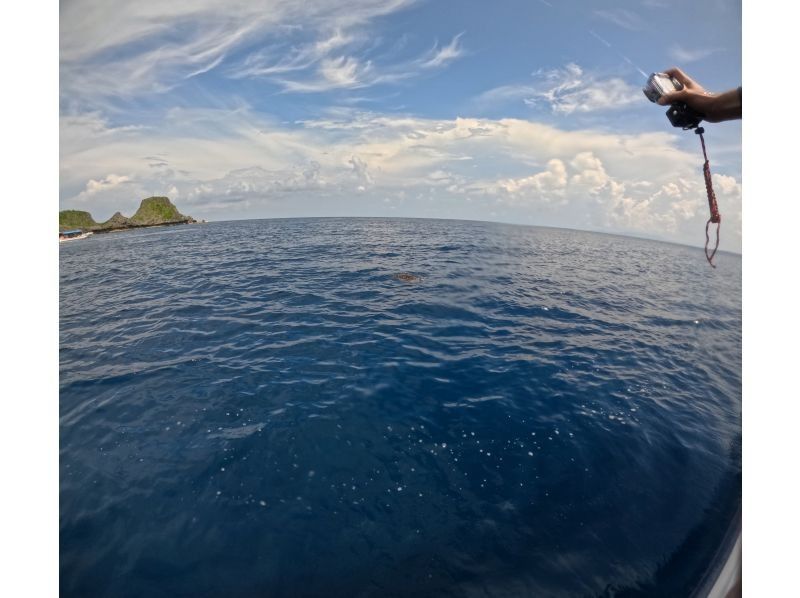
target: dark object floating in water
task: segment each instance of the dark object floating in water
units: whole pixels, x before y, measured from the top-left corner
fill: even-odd
[[[400,273],[394,275],[393,278],[400,281],[412,283],[415,282],[421,282],[422,278],[413,274],[404,272]]]

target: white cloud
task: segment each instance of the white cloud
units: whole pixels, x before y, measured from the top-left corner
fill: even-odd
[[[270,170],[257,166],[230,171],[220,178],[207,180],[202,182],[188,181],[183,184],[186,199],[190,204],[210,198],[223,202],[231,200],[237,201],[245,198],[283,194],[320,189],[325,187],[327,183],[320,171],[320,165],[314,161],[284,169]]]
[[[620,27],[633,31],[638,31],[644,29],[645,23],[643,19],[636,13],[626,9],[616,8],[614,9],[603,9],[594,11],[595,16],[612,23]]]
[[[361,40],[352,33],[344,34],[340,28],[319,39],[295,46],[287,53],[283,47],[279,45],[258,50],[251,53],[236,67],[229,72],[234,78],[270,76],[308,69],[330,54]]]
[[[618,78],[600,80],[594,75],[585,73],[581,67],[571,62],[563,68],[538,73],[543,82],[538,91],[525,101],[531,104],[546,102],[554,113],[568,115],[576,112],[583,113],[607,110],[615,110],[622,109],[635,102],[640,101],[640,90]]]
[[[701,60],[717,52],[723,51],[721,48],[708,48],[686,49],[676,44],[670,47],[670,56],[678,62],[681,63],[689,63]]]
[[[283,44],[273,49],[283,52],[281,61],[273,65],[274,72],[283,72],[315,63],[353,40],[348,32],[363,28],[376,18],[408,7],[416,0],[352,0],[344,11],[336,0],[310,0],[303,2],[288,0],[232,0],[222,3],[212,0],[172,3],[143,0],[135,2],[83,0],[73,0],[62,5],[60,15],[60,72],[62,97],[86,105],[106,107],[113,104],[114,98],[127,98],[170,90],[181,81],[219,67],[228,55],[264,42]],[[255,50],[253,55],[238,68],[239,74],[265,74],[269,68],[263,64],[264,50]],[[296,43],[298,34],[305,36],[306,47],[292,54],[286,44]]]
[[[244,21],[231,18],[213,19],[213,13],[202,13],[158,16],[158,11],[146,3],[141,10],[152,13],[147,20],[131,15],[132,23],[117,22],[121,15],[107,15],[105,10],[118,8],[123,15],[127,10],[112,3],[95,3],[78,0],[67,4],[61,15],[61,57],[60,76],[62,96],[70,101],[106,108],[115,99],[168,91],[183,80],[211,70],[220,64],[227,53],[258,32],[259,21]],[[97,24],[93,29],[75,22],[79,17],[72,12],[83,7],[89,12],[86,18],[107,16],[112,23]],[[187,23],[172,22],[171,18],[181,17],[194,22],[194,28]],[[181,38],[172,31],[191,31]],[[120,29],[117,33],[108,28],[116,23]]]
[[[120,185],[131,182],[130,177],[113,174],[109,174],[100,180],[91,179],[87,182],[85,190],[82,194],[84,197],[93,195],[99,193],[106,192]]]
[[[532,197],[546,201],[550,201],[551,193],[555,196],[562,196],[567,186],[567,171],[563,161],[555,158],[548,161],[547,169],[531,176],[512,179],[505,179],[498,181],[496,185],[486,189],[491,193],[505,193],[514,200]]]
[[[358,156],[353,156],[348,162],[352,167],[353,172],[356,178],[361,184],[360,186],[362,189],[374,182],[368,170],[368,164]]]
[[[354,88],[366,86],[372,77],[373,70],[370,63],[362,64],[354,57],[340,57],[322,60],[318,69],[319,79],[314,83],[308,83],[285,81],[286,89],[298,91],[320,91],[343,88]]]
[[[463,54],[459,34],[447,45],[405,62],[377,62],[369,55],[376,50],[375,37],[370,31],[373,20],[411,6],[417,0],[351,0],[345,10],[336,0],[311,0],[304,2],[289,0],[233,0],[222,3],[210,0],[196,0],[190,3],[167,3],[145,0],[135,2],[83,0],[74,0],[61,7],[60,72],[62,98],[79,106],[112,109],[117,101],[173,90],[184,81],[216,69],[233,78],[259,77],[268,79],[288,92],[316,92],[334,89],[355,89],[383,83],[394,83],[419,75],[422,71],[444,67]]]
[[[62,126],[62,208],[72,207],[78,200],[97,217],[106,217],[118,209],[135,208],[142,196],[167,192],[180,198],[179,209],[196,217],[215,217],[215,213],[244,216],[346,214],[378,214],[389,197],[397,214],[481,219],[495,211],[496,218],[511,221],[622,232],[699,244],[708,209],[695,152],[686,153],[677,148],[677,136],[669,133],[623,134],[564,129],[527,120],[460,118],[442,120],[380,114],[341,109],[314,120],[289,125],[265,120],[244,107],[234,110],[174,111],[160,130],[129,130],[104,126],[92,118],[74,118]],[[741,187],[738,180],[722,170],[714,178],[724,222],[723,246],[738,251],[740,242]],[[197,137],[198,123],[214,122],[216,136]],[[87,196],[87,183],[95,192]]]
[[[741,196],[741,186],[735,178],[731,176],[718,174],[712,174],[712,183],[716,185],[716,189],[720,190],[723,194],[730,195],[736,195]]]
[[[540,70],[533,73],[534,83],[527,85],[513,85],[503,86],[489,90],[476,98],[476,103],[481,106],[488,106],[500,102],[520,100],[530,106],[547,106],[555,114],[564,115],[619,110],[641,101],[641,92],[639,88],[631,85],[618,77],[602,78],[593,73],[588,73],[576,63],[569,63],[562,68],[547,70]]]
[[[486,91],[479,95],[475,100],[478,105],[485,106],[489,106],[504,102],[515,101],[522,101],[533,96],[540,91],[537,88],[530,85],[504,85]]]
[[[463,55],[463,48],[460,46],[459,41],[463,34],[463,32],[454,37],[447,46],[440,48],[435,46],[430,57],[423,60],[420,66],[424,68],[436,68],[444,66]]]
[[[370,60],[353,55],[332,55],[333,50],[344,50],[347,45],[352,52],[357,52],[366,39],[361,36],[344,36],[339,35],[322,44],[313,44],[313,48],[301,49],[297,55],[270,66],[254,66],[253,59],[241,69],[234,71],[234,77],[256,76],[271,77],[272,81],[282,86],[284,91],[305,93],[322,92],[338,89],[359,89],[381,84],[395,83],[415,77],[427,70],[443,68],[464,54],[458,39],[464,34],[457,35],[446,47],[435,46],[432,50],[418,58],[397,63],[379,65]]]
[[[570,164],[576,172],[571,179],[571,184],[580,188],[590,194],[595,194],[604,189],[611,179],[606,172],[601,160],[590,151],[578,153]]]
[[[195,55],[198,48],[208,48],[207,58],[217,52],[239,33],[258,37],[267,32],[275,36],[300,29],[318,30],[343,29],[363,24],[377,17],[403,9],[413,4],[415,0],[350,0],[346,11],[341,9],[341,3],[334,0],[308,0],[302,3],[291,0],[231,0],[221,3],[216,0],[194,0],[190,2],[166,3],[156,0],[141,0],[137,2],[82,0],[73,0],[60,7],[60,47],[62,60],[69,62],[92,59],[116,49],[130,48],[143,42],[161,42],[189,59]]]

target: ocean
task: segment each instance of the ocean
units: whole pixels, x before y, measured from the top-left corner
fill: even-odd
[[[741,257],[721,252],[711,270],[701,249],[605,234],[479,222],[411,219],[328,218],[220,222],[99,235],[60,246],[60,587],[63,596],[246,596],[566,596],[688,596],[700,583],[741,505]]]

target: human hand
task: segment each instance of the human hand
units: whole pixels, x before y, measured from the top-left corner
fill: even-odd
[[[695,111],[703,116],[703,120],[712,123],[741,118],[741,93],[739,89],[729,91],[720,94],[709,92],[678,68],[674,67],[663,72],[678,80],[683,86],[682,90],[663,95],[657,102],[661,105],[668,105],[678,102],[684,102]]]

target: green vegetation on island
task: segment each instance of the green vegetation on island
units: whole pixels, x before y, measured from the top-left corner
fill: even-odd
[[[89,230],[100,225],[96,222],[94,220],[89,212],[76,210],[64,210],[59,213],[59,231],[75,229]]]
[[[97,223],[88,211],[64,210],[59,212],[59,230],[81,229],[85,231],[100,232],[107,232],[132,228],[175,224],[196,223],[192,217],[181,214],[168,197],[151,197],[142,200],[138,210],[132,217],[128,218],[117,212],[109,219],[102,223]]]
[[[185,221],[189,218],[181,214],[167,197],[152,197],[142,201],[138,210],[129,220],[130,224],[145,225],[149,225],[163,223],[181,222]]]

